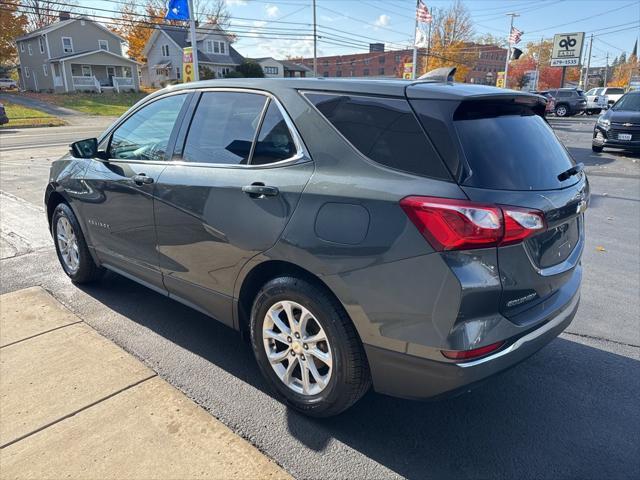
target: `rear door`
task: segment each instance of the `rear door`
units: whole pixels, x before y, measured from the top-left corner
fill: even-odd
[[[443,136],[435,141],[436,145],[449,142],[455,144],[456,164],[450,164],[461,187],[471,201],[522,207],[543,212],[547,229],[519,244],[498,247],[498,261],[503,290],[501,305],[502,314],[517,322],[526,321],[527,315],[519,315],[543,301],[574,294],[581,276],[576,273],[584,244],[584,215],[589,193],[588,182],[583,172],[571,176],[562,174],[576,165],[548,125],[534,108],[514,103],[512,99],[497,101],[448,102],[450,132],[448,139]],[[412,101],[428,131],[433,115],[428,101]]]
[[[283,108],[274,97],[261,92],[212,90],[203,92],[199,98],[190,122],[185,120],[177,141],[174,159],[160,177],[156,187],[155,217],[158,235],[158,248],[165,286],[172,295],[179,297],[228,324],[232,323],[231,307],[234,283],[240,269],[251,257],[272,247],[278,239],[297,204],[302,191],[313,171],[313,165]]]

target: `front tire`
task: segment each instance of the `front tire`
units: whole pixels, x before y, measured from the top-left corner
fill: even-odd
[[[592,151],[596,153],[601,153],[603,150],[603,146],[599,146],[592,144]]]
[[[556,105],[555,113],[557,117],[564,117],[568,115],[570,113],[569,112],[568,108],[564,105],[558,105],[557,107]]]
[[[254,302],[251,314],[251,338],[253,350],[262,373],[279,396],[291,407],[307,415],[315,417],[327,417],[339,414],[350,407],[364,395],[370,386],[370,376],[366,355],[354,327],[340,303],[324,289],[299,278],[291,277],[280,277],[270,281],[260,290]]]
[[[103,269],[96,265],[89,251],[79,223],[71,208],[66,203],[59,203],[53,212],[51,224],[53,238],[58,258],[67,276],[75,283],[80,284],[89,283],[99,279],[103,273]]]

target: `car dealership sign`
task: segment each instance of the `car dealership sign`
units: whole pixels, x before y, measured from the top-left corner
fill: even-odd
[[[584,40],[584,32],[579,32],[577,33],[564,33],[554,35],[552,54],[551,61],[551,66],[579,66],[581,62],[582,51]]]

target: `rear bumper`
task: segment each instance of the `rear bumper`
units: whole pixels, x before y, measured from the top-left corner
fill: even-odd
[[[536,328],[510,340],[500,351],[479,359],[460,363],[431,360],[366,345],[365,348],[371,368],[374,388],[377,392],[399,397],[413,399],[425,399],[442,396],[454,395],[462,390],[466,390],[485,379],[509,368],[524,360],[554,339],[570,324],[574,317],[578,307],[580,295],[578,290],[568,303],[559,311],[554,312],[548,319]]]

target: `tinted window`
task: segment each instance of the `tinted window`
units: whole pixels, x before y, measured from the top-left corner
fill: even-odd
[[[307,93],[306,96],[341,134],[363,154],[378,163],[400,170],[421,175],[449,180],[450,176],[421,129],[407,102],[403,99],[375,97]]]
[[[460,120],[453,121],[462,145],[465,156],[471,170],[471,175],[464,180],[464,185],[493,189],[518,190],[544,190],[561,188],[575,183],[579,177],[574,176],[562,182],[556,177],[574,164],[566,151],[542,117],[532,114],[522,114]]]
[[[276,103],[271,101],[262,123],[251,161],[251,164],[266,164],[288,159],[295,155],[296,151],[296,147],[290,132],[284,119]]]
[[[178,115],[188,95],[172,95],[155,101],[139,110],[131,116],[120,126],[114,131],[110,145],[109,156],[115,159],[158,160],[164,160],[171,133]]]
[[[562,98],[571,97],[573,92],[571,91],[557,91],[557,95],[555,96]]]
[[[266,97],[258,94],[231,92],[204,92],[200,100],[190,126],[183,153],[184,161],[220,164],[247,164],[252,145],[265,103]]]
[[[606,90],[606,94],[616,95],[620,94],[624,94],[624,89],[622,88],[607,88]]]

